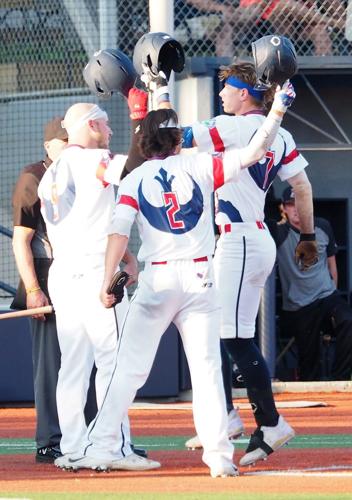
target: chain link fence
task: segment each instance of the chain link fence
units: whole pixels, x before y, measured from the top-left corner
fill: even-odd
[[[349,9],[346,1],[340,0],[303,1],[299,0],[228,0],[221,1],[200,0],[175,0],[175,37],[184,45],[188,56],[195,56],[242,57],[251,55],[251,42],[261,36],[275,33],[287,36],[294,42],[298,56],[346,56],[351,55],[352,25],[352,3]]]
[[[117,46],[131,57],[136,42],[144,33],[149,31],[148,0],[2,0],[0,7],[0,122],[1,126],[0,145],[1,149],[0,172],[0,298],[4,301],[12,295],[18,279],[11,246],[12,217],[11,196],[13,187],[22,168],[43,158],[43,125],[55,116],[62,115],[71,104],[79,101],[97,102],[87,90],[82,77],[82,70],[90,55],[99,48]],[[175,37],[184,45],[187,56],[249,56],[251,42],[260,36],[273,33],[285,34],[294,41],[299,56],[346,56],[351,54],[352,25],[346,2],[338,0],[323,1],[263,0],[228,0],[222,1],[200,0],[174,0]],[[114,133],[111,144],[112,151],[127,152],[130,132],[126,105],[121,97],[115,96],[110,100],[99,103],[108,112]],[[138,248],[138,241],[134,232],[133,241],[134,249]]]

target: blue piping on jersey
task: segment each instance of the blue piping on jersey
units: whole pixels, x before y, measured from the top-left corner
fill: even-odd
[[[242,287],[244,275],[246,260],[246,239],[244,235],[243,237],[243,259],[241,275],[238,292],[236,304],[235,320],[236,328],[236,338],[239,338],[238,329],[238,322],[239,306],[240,298]]]
[[[227,215],[231,222],[243,222],[243,220],[241,216],[239,211],[234,207],[230,201],[226,201],[221,199],[219,201],[218,199],[218,204],[217,209],[218,213],[223,213]]]

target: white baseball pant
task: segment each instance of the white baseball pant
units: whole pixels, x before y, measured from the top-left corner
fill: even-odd
[[[214,264],[216,288],[221,305],[221,325],[220,334],[221,338],[253,338],[255,333],[255,323],[263,287],[274,266],[276,255],[276,246],[265,224],[259,221],[251,223],[238,223],[226,224],[220,227],[220,235],[215,253]]]
[[[219,311],[215,292],[212,263],[209,258],[207,262],[182,261],[154,264],[146,262],[145,269],[140,275],[138,288],[131,300],[129,309],[119,342],[116,363],[116,370],[101,408],[95,421],[91,424],[88,434],[89,445],[85,451],[87,455],[99,458],[120,458],[124,454],[116,448],[116,443],[120,441],[120,423],[124,419],[137,391],[146,381],[151,369],[161,337],[170,324],[174,322],[180,333],[190,369],[193,392],[193,412],[195,426],[204,448],[203,460],[210,467],[220,467],[232,462],[233,448],[227,437],[227,416],[221,369],[219,329],[218,331]]]
[[[50,295],[55,309],[56,317],[58,338],[61,351],[61,367],[59,372],[57,388],[57,404],[59,420],[62,436],[60,445],[62,453],[75,453],[80,450],[87,431],[84,415],[84,410],[92,367],[95,361],[97,369],[95,384],[98,409],[100,407],[115,364],[117,340],[117,331],[114,310],[104,308],[99,299],[100,287],[103,281],[104,271],[104,254],[91,261],[81,265],[75,272],[70,271],[67,265],[54,260],[50,270],[48,283]],[[123,301],[115,308],[120,331],[128,308],[128,300],[126,292]],[[129,447],[130,440],[128,419],[123,426],[125,444]]]

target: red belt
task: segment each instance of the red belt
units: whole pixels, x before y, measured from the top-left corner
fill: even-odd
[[[206,255],[205,257],[201,257],[199,258],[193,259],[193,262],[206,262],[208,261],[208,257]],[[161,261],[157,262],[153,261],[152,263],[151,261],[151,265],[165,265],[169,262],[167,261]]]
[[[220,226],[219,224],[218,228],[220,233],[226,233],[233,232],[231,231],[235,228],[231,225],[233,224],[227,224]],[[256,224],[258,229],[265,229],[265,226],[263,222],[261,221],[255,221]],[[240,222],[239,224],[241,224]]]

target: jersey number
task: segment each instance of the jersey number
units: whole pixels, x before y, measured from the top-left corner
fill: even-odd
[[[186,226],[183,221],[176,221],[175,218],[176,214],[180,211],[180,206],[175,192],[163,192],[163,198],[164,204],[166,208],[166,215],[168,219],[169,224],[172,229],[182,229]]]
[[[266,164],[265,162],[266,168],[264,180],[262,187],[264,190],[267,188],[268,178],[271,170],[274,164],[274,156],[275,158],[274,152],[270,151],[268,151],[265,156],[266,160]]]

